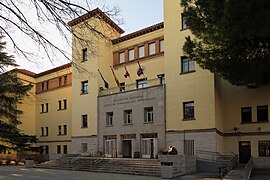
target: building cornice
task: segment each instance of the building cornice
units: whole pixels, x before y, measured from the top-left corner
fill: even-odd
[[[134,38],[144,35],[148,33],[150,33],[158,30],[164,28],[164,23],[162,22],[157,24],[156,24],[145,28],[134,32],[118,38],[113,40],[112,41],[113,44],[117,44],[131,39]]]
[[[123,30],[112,20],[103,12],[98,8],[95,9],[85,14],[74,19],[67,23],[71,27],[76,25],[89,19],[93,17],[96,17],[101,19],[107,23],[112,27],[118,32],[121,34],[124,33],[124,30]]]
[[[56,72],[64,69],[69,68],[72,66],[72,63],[69,63],[65,64],[61,66],[48,70],[35,75],[34,77],[36,78],[50,74],[54,72]]]

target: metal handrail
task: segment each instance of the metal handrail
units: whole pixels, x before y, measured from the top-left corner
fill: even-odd
[[[198,150],[196,151],[197,157],[198,159],[205,160],[213,162],[215,162],[219,163],[219,168],[218,168],[221,178],[223,177],[238,164],[238,155],[232,152],[218,152],[204,151]]]
[[[79,155],[73,158],[70,162],[71,163],[72,163],[83,157],[84,157],[89,154],[90,155],[94,154],[93,153],[93,150],[89,151],[85,152],[87,153],[82,153]]]
[[[253,167],[253,159],[252,156],[246,165],[244,169],[244,172],[245,180],[249,180],[250,178]]]

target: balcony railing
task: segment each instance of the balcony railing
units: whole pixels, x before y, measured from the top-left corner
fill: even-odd
[[[99,96],[107,95],[112,94],[118,93],[122,93],[134,90],[142,89],[151,87],[159,85],[163,85],[160,78],[156,78],[156,79],[147,80],[146,82],[147,82],[146,84],[142,84],[138,85],[138,83],[135,83],[127,84],[124,86],[120,88],[121,87],[115,87],[107,89],[100,89],[99,92]]]

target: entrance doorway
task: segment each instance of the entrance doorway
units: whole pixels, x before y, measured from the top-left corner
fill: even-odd
[[[124,140],[122,141],[123,153],[123,157],[126,158],[131,158],[132,156],[132,140]]]
[[[251,145],[250,141],[240,141],[239,144],[239,162],[240,164],[244,164],[248,163],[249,160],[251,156]]]
[[[116,148],[116,139],[108,139],[110,140],[105,140],[105,157],[113,157],[115,156],[114,152],[115,154]]]
[[[142,158],[155,158],[157,153],[156,150],[157,152],[156,148],[157,150],[156,146],[157,148],[157,139],[155,138],[143,138],[142,141]]]

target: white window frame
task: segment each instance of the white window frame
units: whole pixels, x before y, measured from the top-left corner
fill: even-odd
[[[160,52],[164,52],[164,39],[163,39],[159,41]]]
[[[124,124],[132,124],[132,110],[125,110],[124,113]]]
[[[139,46],[138,49],[138,54],[139,52],[138,57],[141,58],[145,57],[145,47],[143,46]]]
[[[153,55],[156,54],[156,43],[154,42],[148,44],[149,50],[148,48],[149,52],[149,55]]]
[[[136,81],[136,85],[137,89],[146,88],[147,86],[147,79],[145,78],[143,79],[141,79]]]
[[[144,108],[144,114],[145,116],[144,121],[145,123],[154,122],[154,118],[153,120],[154,116],[153,107],[146,107],[148,108]]]
[[[119,55],[119,62],[120,64],[125,62],[125,52],[120,52]]]
[[[113,124],[113,112],[107,112],[106,115],[107,113],[106,120],[106,126],[112,126]]]
[[[128,51],[128,60],[131,61],[135,59],[135,53],[134,48],[129,50]]]

